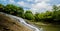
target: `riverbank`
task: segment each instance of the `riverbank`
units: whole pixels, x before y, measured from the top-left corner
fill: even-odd
[[[60,31],[60,25],[58,25],[46,24],[42,22],[32,22],[29,20],[26,21],[32,24],[34,24],[40,28],[43,28],[43,31]]]

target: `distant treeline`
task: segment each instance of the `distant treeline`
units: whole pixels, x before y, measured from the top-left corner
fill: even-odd
[[[8,13],[9,14],[21,17],[25,19],[32,20],[36,22],[43,22],[56,24],[60,24],[60,6],[53,5],[53,9],[50,11],[48,11],[40,13],[33,14],[30,10],[27,10],[24,14],[24,12],[23,8],[12,4],[7,4],[6,6],[2,4],[0,4],[0,12]]]

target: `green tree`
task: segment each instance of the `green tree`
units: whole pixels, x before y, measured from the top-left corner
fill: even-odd
[[[0,12],[4,11],[4,7],[6,7],[2,4],[0,4]]]
[[[23,15],[24,11],[22,7],[19,7],[12,4],[8,4],[7,6],[6,4],[5,11],[3,12],[7,13],[18,16],[23,17]]]
[[[29,13],[34,14],[29,10],[28,10],[24,13]]]
[[[54,5],[53,6],[53,15],[52,15],[54,19],[54,21],[55,21],[59,20],[57,19],[59,12],[58,14],[59,10],[58,6]]]
[[[39,13],[35,14],[35,19],[36,21],[45,22],[51,22],[52,18],[52,12],[48,11],[44,12],[46,13]]]
[[[57,5],[53,6],[53,13],[52,18],[54,18],[53,21],[53,23],[58,24],[60,24],[60,6],[55,6]]]
[[[32,20],[34,19],[34,17],[31,11],[26,11],[25,14],[25,19]]]
[[[39,20],[39,16],[38,18],[39,13],[35,12],[37,13],[33,16],[35,16],[35,21],[38,22]]]

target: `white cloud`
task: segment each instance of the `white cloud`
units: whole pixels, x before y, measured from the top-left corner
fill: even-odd
[[[51,0],[35,0],[35,2],[43,2],[41,1],[47,2]]]
[[[26,0],[29,2],[34,1],[32,0]]]
[[[38,12],[43,12],[47,10],[51,10],[52,8],[52,6],[49,6],[51,5],[47,3],[43,1],[35,4],[32,4],[32,6],[31,10],[33,10],[33,13]]]
[[[36,3],[34,4],[27,4],[29,3],[22,1],[16,3],[19,4],[21,6],[25,7],[30,8],[29,11],[30,9],[33,13],[38,12],[43,12],[47,10],[51,10],[52,9],[52,5],[51,7],[49,3],[45,3],[50,1],[48,0],[34,0],[36,1],[30,0],[26,0],[28,1],[32,1]]]
[[[60,6],[60,4],[56,5],[59,6]]]
[[[18,2],[16,3],[22,6],[26,5],[25,4],[22,0],[21,2]]]
[[[32,5],[27,3],[23,1],[19,1],[18,3],[17,1],[17,4],[23,7],[31,8]]]
[[[41,1],[47,2],[51,0],[25,0],[29,2],[31,1],[36,2],[43,2]]]
[[[9,0],[9,3],[15,3],[15,1],[13,0]]]

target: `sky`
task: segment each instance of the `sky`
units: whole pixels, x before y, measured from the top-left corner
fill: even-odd
[[[0,3],[5,5],[10,4],[12,4],[23,7],[24,10],[27,11],[25,10],[30,10],[34,13],[38,12],[41,13],[39,12],[44,12],[48,10],[51,10],[53,5],[55,5],[60,6],[60,0],[0,0]]]

